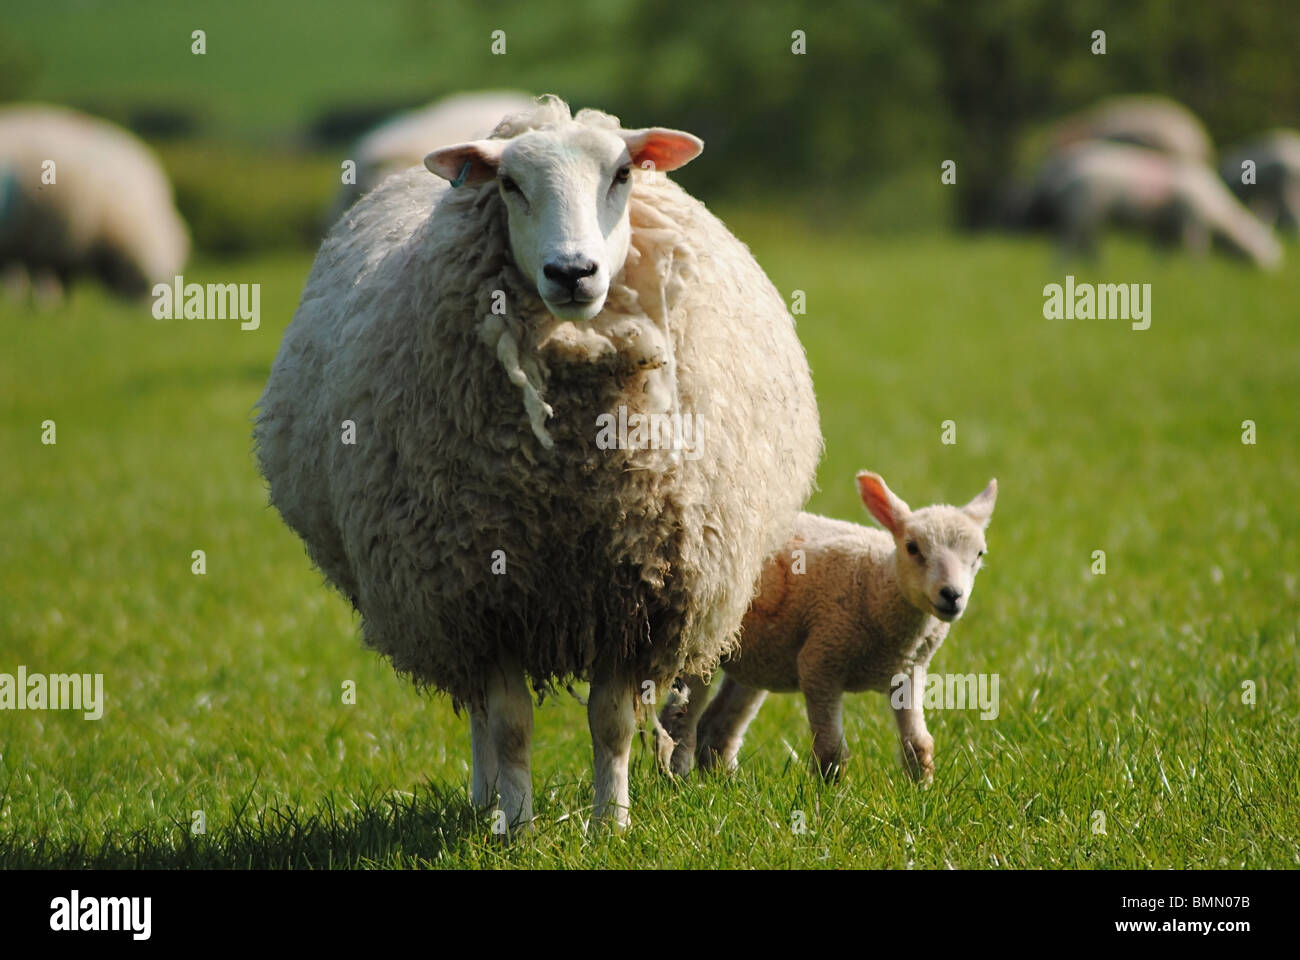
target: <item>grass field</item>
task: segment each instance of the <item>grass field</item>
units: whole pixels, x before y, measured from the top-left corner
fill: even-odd
[[[846,704],[850,770],[838,786],[815,783],[804,767],[809,737],[798,697],[772,696],[752,729],[735,778],[674,786],[656,778],[648,749],[634,749],[632,830],[623,838],[584,828],[591,800],[590,744],[582,707],[566,695],[538,708],[533,765],[538,819],[533,834],[504,847],[468,806],[468,723],[440,699],[422,699],[360,645],[350,609],[326,588],[267,501],[250,457],[249,416],[311,263],[308,254],[189,266],[187,280],[262,283],[262,328],[250,333],[224,321],[162,321],[85,285],[60,309],[0,308],[0,490],[0,672],[102,672],[107,707],[98,722],[67,712],[0,712],[0,866],[489,867],[1295,867],[1300,865],[1300,679],[1297,675],[1300,250],[1279,276],[1261,276],[1221,260],[1166,258],[1118,241],[1079,278],[1152,283],[1153,325],[1140,333],[1121,320],[1043,320],[1042,285],[1067,273],[1045,245],[1009,240],[922,239],[881,244],[806,235],[781,222],[732,220],[784,293],[807,292],[799,329],[813,366],[827,446],[812,510],[866,522],[851,479],[858,468],[878,469],[911,505],[970,499],[992,475],[1001,483],[987,563],[968,612],[934,660],[934,671],[999,674],[1001,702],[995,721],[966,710],[931,713],[938,772],[930,790],[916,790],[898,764],[894,727],[884,697],[862,694]],[[206,550],[207,575],[190,573],[194,549]],[[57,422],[57,445],[40,443],[44,420]],[[942,421],[956,421],[957,443],[941,444]],[[1256,423],[1257,443],[1242,444],[1242,421]],[[1106,551],[1106,574],[1092,574],[1093,551]],[[356,705],[341,703],[344,681],[356,682]],[[206,834],[192,834],[193,811],[204,811]]]

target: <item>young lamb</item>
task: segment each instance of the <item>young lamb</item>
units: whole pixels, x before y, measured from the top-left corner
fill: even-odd
[[[325,575],[360,611],[365,641],[420,685],[437,688],[470,710],[473,802],[499,807],[516,826],[531,820],[531,695],[573,677],[591,680],[588,715],[594,754],[595,818],[628,824],[628,761],[642,697],[685,672],[710,671],[733,644],[764,558],[780,547],[812,485],[821,440],[810,374],[786,304],[746,248],[706,208],[663,175],[696,157],[703,145],[690,134],[661,128],[623,130],[614,117],[549,98],[501,123],[490,138],[435,149],[420,168],[390,177],[336,223],[317,258],[259,404],[256,447],[273,502]],[[355,443],[340,442],[345,419]]]
[[[1195,253],[1207,252],[1213,240],[1264,269],[1275,269],[1280,264],[1283,250],[1270,229],[1254,217],[1232,194],[1210,167],[1139,147],[1093,140],[1067,149],[1050,157],[1041,168],[1034,189],[1031,220],[1053,225],[1068,251],[1092,253],[1102,228],[1111,223],[1135,225],[1152,232],[1158,239],[1179,242]]]
[[[356,162],[356,183],[342,186],[334,202],[329,220],[331,224],[363,194],[373,189],[387,177],[421,164],[431,146],[456,143],[487,136],[505,116],[531,109],[534,100],[525,93],[512,91],[477,91],[448,96],[420,109],[403,112],[387,120],[360,138],[347,155]]]
[[[708,701],[708,685],[697,676],[686,677],[686,703],[677,696],[667,704],[659,721],[676,744],[672,759],[672,772],[685,776],[695,761],[702,769],[733,768],[746,731],[769,691],[802,691],[813,736],[812,753],[823,777],[836,777],[848,756],[841,719],[844,692],[892,692],[895,676],[908,675],[912,694],[894,708],[906,766],[917,780],[928,780],[933,774],[933,740],[926,727],[920,695],[928,663],[968,603],[985,549],[984,531],[991,520],[997,492],[996,479],[963,508],[939,504],[914,511],[890,491],[880,475],[864,471],[856,477],[862,501],[887,532],[801,512],[786,547],[765,563],[758,593],[744,619],[739,647],[721,662],[726,676],[716,696]]]
[[[151,152],[133,136],[108,122],[63,108],[33,105],[0,108],[0,266],[14,266],[27,272],[35,281],[57,288],[83,272],[96,275],[117,292],[141,296],[154,281],[170,281],[182,268],[189,251],[188,230],[173,205],[170,181]]]

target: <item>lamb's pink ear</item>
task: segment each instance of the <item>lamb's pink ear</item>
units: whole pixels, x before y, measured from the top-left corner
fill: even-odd
[[[992,479],[983,491],[962,509],[970,517],[984,528],[988,528],[994,508],[997,494],[997,479]]]
[[[667,172],[680,168],[698,156],[703,151],[703,141],[689,133],[665,128],[654,127],[636,130],[620,131],[629,151],[632,165],[638,168]]]
[[[464,185],[479,185],[495,178],[505,144],[505,140],[477,140],[438,149],[428,154],[424,159],[424,164],[429,171],[451,182],[453,187]]]
[[[877,474],[866,471],[857,474],[857,482],[861,498],[868,511],[892,534],[896,536],[900,535],[905,521],[910,512],[908,505],[889,490],[882,478]]]

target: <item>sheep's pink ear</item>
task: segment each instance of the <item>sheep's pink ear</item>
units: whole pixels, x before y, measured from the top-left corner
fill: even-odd
[[[882,478],[877,474],[866,471],[857,474],[856,478],[861,499],[868,510],[890,533],[896,536],[900,535],[905,521],[910,512],[908,505],[889,490]]]
[[[994,508],[997,494],[997,479],[992,479],[983,491],[962,509],[972,519],[984,528],[989,525]]]
[[[680,168],[698,156],[703,151],[703,141],[691,134],[681,131],[656,127],[620,132],[628,148],[632,165],[638,168],[667,172]]]
[[[424,164],[429,171],[451,182],[453,187],[464,185],[479,185],[495,178],[505,144],[504,140],[478,140],[441,148],[430,153],[424,159]]]

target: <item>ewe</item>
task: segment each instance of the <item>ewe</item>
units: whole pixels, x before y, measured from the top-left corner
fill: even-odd
[[[143,295],[155,281],[170,281],[182,268],[189,251],[188,231],[173,205],[170,181],[150,151],[134,136],[103,120],[58,107],[23,105],[0,108],[0,265],[22,268],[41,286],[54,290],[79,274],[92,273],[116,291],[128,295]]]
[[[1110,223],[1138,226],[1154,234],[1158,240],[1180,243],[1195,253],[1205,253],[1214,241],[1265,270],[1278,268],[1283,252],[1272,231],[1241,205],[1213,171],[1199,162],[1176,159],[1150,149],[1094,140],[1074,146],[1050,157],[1039,172],[1028,214],[1030,222],[1054,227],[1068,251],[1093,253],[1101,230]]]
[[[1067,118],[1056,125],[1051,134],[1052,148],[1058,150],[1087,140],[1103,140],[1145,147],[1175,157],[1206,164],[1211,161],[1213,152],[1212,142],[1203,124],[1188,108],[1170,99],[1153,95],[1127,95],[1105,99],[1087,110]]]
[[[710,671],[734,641],[763,560],[783,543],[812,483],[821,443],[809,369],[784,301],[745,247],[704,206],[662,175],[695,158],[702,144],[690,134],[659,128],[622,130],[615,118],[549,98],[501,123],[490,138],[433,150],[421,168],[388,179],[342,217],[323,244],[260,401],[255,440],[272,501],[326,576],[361,612],[365,641],[419,684],[442,690],[470,711],[474,803],[488,807],[496,797],[512,824],[532,818],[530,682],[539,692],[573,677],[591,680],[588,713],[594,755],[595,817],[628,824],[628,758],[642,697],[684,672]],[[601,422],[657,414],[671,429],[634,431],[611,450]],[[671,428],[689,414],[696,425],[694,452],[685,457]],[[355,426],[355,444],[340,442],[345,419]]]
[[[745,733],[769,691],[802,691],[813,736],[813,754],[823,777],[836,777],[848,755],[841,722],[844,692],[890,692],[894,677],[907,675],[911,690],[895,709],[905,764],[917,780],[928,780],[933,774],[933,740],[926,728],[921,695],[929,661],[967,605],[985,549],[984,531],[991,520],[997,492],[996,479],[965,507],[931,506],[912,512],[875,473],[863,472],[856,477],[863,503],[888,532],[801,512],[787,545],[764,564],[758,595],[744,618],[739,648],[722,661],[726,676],[716,696],[708,702],[708,685],[695,676],[685,677],[686,701],[675,695],[665,707],[660,722],[676,744],[672,757],[672,772],[685,776],[696,761],[703,770],[734,767]],[[806,568],[800,574],[794,560],[800,556]]]
[[[476,91],[449,96],[420,109],[407,111],[390,118],[361,137],[348,153],[356,164],[355,184],[343,184],[335,200],[329,218],[331,224],[363,194],[370,191],[386,178],[421,163],[431,146],[456,143],[488,135],[505,116],[530,109],[534,101],[525,93],[510,91]]]

